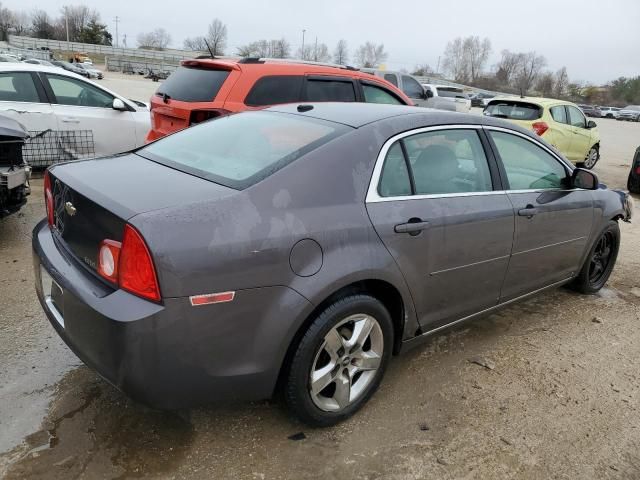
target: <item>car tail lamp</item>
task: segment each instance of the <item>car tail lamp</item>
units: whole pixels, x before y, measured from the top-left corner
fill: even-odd
[[[534,130],[537,135],[542,136],[548,129],[549,128],[547,123],[545,122],[536,122],[532,124],[533,131]]]
[[[640,175],[640,163],[636,168],[636,174]]]
[[[189,121],[189,125],[194,125],[215,118],[225,115],[229,114],[230,112],[224,109],[212,109],[210,110],[193,110],[190,115]]]
[[[48,225],[53,228],[54,220],[54,201],[53,197],[51,181],[51,177],[49,171],[46,171],[44,178],[44,188],[45,202],[47,217]]]
[[[124,290],[146,299],[158,302],[161,298],[157,277],[151,256],[144,240],[138,231],[130,225],[126,223],[122,243],[112,240],[104,240],[100,245],[98,257],[98,273],[104,278],[117,285]]]

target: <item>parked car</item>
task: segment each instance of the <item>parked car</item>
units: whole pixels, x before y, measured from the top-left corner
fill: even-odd
[[[52,326],[75,353],[104,378],[139,401],[169,409],[226,399],[269,398],[280,385],[289,408],[306,423],[325,427],[349,417],[368,400],[380,384],[391,355],[406,350],[444,328],[487,313],[542,290],[571,282],[578,291],[592,294],[604,286],[614,266],[620,242],[619,220],[631,220],[631,204],[627,193],[608,190],[591,171],[575,168],[537,135],[500,119],[410,107],[356,103],[303,103],[239,113],[194,126],[125,155],[54,165],[45,176],[47,218],[36,226],[32,235],[37,294]],[[451,291],[465,292],[452,300]]]
[[[578,106],[583,112],[587,117],[591,117],[600,118],[602,117],[602,113],[598,107],[596,107],[589,105],[578,105]]]
[[[89,74],[89,78],[103,79],[103,72],[93,67],[92,64],[86,63],[82,62],[84,63],[76,63],[74,64],[76,67],[85,71]]]
[[[606,107],[600,106],[599,108],[601,112],[602,117],[611,118],[617,118],[620,110],[620,108],[612,107]]]
[[[402,91],[406,96],[412,100],[413,104],[419,106],[426,107],[432,93],[427,92],[417,78],[407,73],[397,71],[383,70],[378,70],[370,68],[363,68],[362,71],[383,79],[387,81]],[[446,104],[444,109],[454,110],[452,105]]]
[[[622,120],[640,122],[640,105],[629,105],[621,109],[618,113],[617,120]]]
[[[201,59],[187,60],[162,83],[151,99],[151,130],[146,138],[148,142],[192,125],[233,112],[263,108],[271,105],[295,102],[330,101],[382,103],[412,105],[411,100],[398,89],[388,82],[349,67],[308,62],[247,58],[238,61],[211,59]]]
[[[27,197],[30,193],[30,187],[29,183],[31,172],[30,167],[23,158],[22,148],[29,135],[25,128],[18,122],[10,118],[0,115],[0,218],[16,212],[27,202]]]
[[[73,63],[68,62],[64,61],[59,61],[53,60],[51,63],[55,66],[59,67],[71,72],[82,76],[86,78],[90,78],[89,72],[81,68],[76,67]]]
[[[450,110],[465,113],[469,113],[471,106],[471,102],[462,89],[455,87],[441,85],[423,84],[422,85],[428,93],[429,98],[426,103],[426,107],[444,110]],[[454,108],[450,108],[452,104]]]
[[[39,65],[2,63],[0,67],[0,112],[22,123],[31,132],[40,132],[51,140],[46,144],[51,148],[41,153],[50,161],[89,155],[107,155],[129,150],[143,144],[149,125],[149,110],[142,107],[111,91],[59,67],[47,67]]]
[[[600,157],[600,136],[595,122],[587,119],[578,106],[572,103],[558,100],[533,97],[506,97],[491,99],[484,111],[484,115],[507,119],[538,134],[574,163],[589,169],[594,168]]]
[[[0,54],[0,62],[7,63],[19,63],[19,61],[16,57],[4,54]]]
[[[640,146],[636,151],[632,162],[631,169],[628,179],[628,190],[633,193],[640,194]]]
[[[480,92],[480,93],[475,94],[471,99],[471,106],[474,107],[482,107],[482,108],[486,107],[488,103],[491,99],[495,98],[495,95]]]

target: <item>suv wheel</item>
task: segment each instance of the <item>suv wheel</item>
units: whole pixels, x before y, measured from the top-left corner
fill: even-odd
[[[391,317],[382,303],[367,295],[353,295],[341,299],[330,305],[316,317],[298,345],[290,365],[285,385],[285,400],[292,411],[304,422],[313,426],[331,426],[347,418],[362,407],[374,393],[380,384],[390,357],[393,343],[393,329]]]
[[[618,222],[611,220],[593,245],[578,276],[573,283],[574,288],[582,293],[591,294],[598,292],[606,283],[615,265],[619,249],[620,241],[620,232]]]

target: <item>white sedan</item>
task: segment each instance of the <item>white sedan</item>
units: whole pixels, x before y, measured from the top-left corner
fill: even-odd
[[[102,156],[127,151],[144,144],[145,137],[150,127],[149,109],[143,104],[129,100],[80,76],[57,67],[48,67],[40,65],[2,63],[0,67],[0,113],[13,118],[24,125],[31,134],[33,145],[39,146],[38,150],[26,148],[26,159],[35,158],[31,163],[35,166],[47,165],[56,161],[95,156]]]

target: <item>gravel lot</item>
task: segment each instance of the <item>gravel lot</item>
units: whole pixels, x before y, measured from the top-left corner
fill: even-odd
[[[393,360],[380,390],[360,414],[335,428],[311,430],[289,418],[278,401],[212,407],[172,413],[154,411],[133,403],[90,371],[64,346],[42,313],[34,293],[30,243],[31,228],[44,216],[41,180],[36,180],[29,203],[22,213],[0,221],[0,478],[217,478],[276,479],[283,478],[440,479],[467,478],[574,479],[579,478],[622,479],[640,478],[640,281],[640,215],[636,214],[636,224],[622,224],[622,245],[617,266],[607,287],[597,296],[581,296],[561,288],[435,337],[425,346]],[[602,159],[594,170],[609,187],[624,188],[632,154],[640,142],[640,125],[598,119],[602,138]],[[101,83],[129,97],[146,101],[158,85],[142,78],[110,74]],[[476,357],[486,359],[492,370],[469,361]],[[298,440],[288,438],[302,431],[305,438]]]

